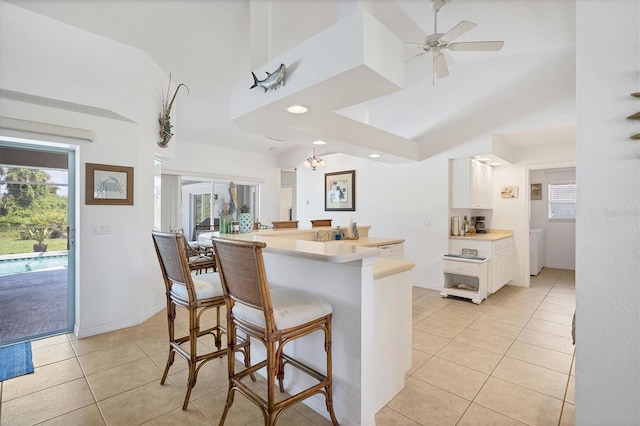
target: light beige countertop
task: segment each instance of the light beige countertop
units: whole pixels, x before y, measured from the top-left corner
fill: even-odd
[[[470,240],[491,241],[495,241],[507,238],[513,237],[513,230],[491,229],[486,232],[488,233],[480,234],[469,234],[466,236],[449,236],[450,239]]]
[[[393,238],[375,237],[360,237],[359,239],[353,240],[344,239],[342,240],[335,240],[327,241],[327,243],[332,244],[343,244],[359,246],[364,247],[378,247],[387,245],[398,244],[404,243],[404,239]]]
[[[283,254],[295,257],[313,259],[331,263],[343,263],[370,257],[377,257],[377,250],[374,248],[363,247],[347,244],[333,244],[329,243],[278,237],[265,235],[260,233],[247,233],[243,234],[221,234],[220,238],[245,241],[256,241],[263,242],[267,245],[264,250],[265,253],[270,253]],[[203,238],[204,234],[199,237],[199,244],[206,246],[210,244],[210,236]]]
[[[315,240],[317,233],[336,229],[336,227],[318,227],[314,228],[294,228],[270,229],[253,231],[249,234],[269,236],[284,238],[290,238],[310,240],[316,241]],[[363,226],[359,225],[358,230],[361,238],[367,236],[370,228],[368,225]]]
[[[374,279],[380,278],[413,269],[416,264],[400,260],[384,258],[377,258],[377,247],[392,244],[403,243],[404,239],[399,239],[372,237],[362,237],[357,240],[333,240],[326,242],[320,242],[295,239],[292,234],[290,238],[282,238],[282,236],[274,236],[273,232],[286,233],[286,230],[269,232],[265,231],[242,234],[222,234],[221,238],[249,241],[258,241],[266,243],[265,253],[273,253],[286,254],[291,256],[319,260],[331,263],[342,263],[365,258],[376,257],[374,268]],[[209,234],[202,234],[198,242],[201,246],[211,246],[211,234],[218,236],[218,232]]]
[[[415,267],[415,263],[400,260],[385,258],[378,258],[374,265],[374,280],[402,272],[411,270]]]

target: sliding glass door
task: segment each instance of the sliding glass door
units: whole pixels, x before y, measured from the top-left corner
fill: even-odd
[[[182,211],[181,226],[187,235],[196,240],[199,233],[218,230],[220,216],[224,214],[229,214],[233,220],[237,220],[241,208],[248,211],[252,216],[254,222],[259,220],[259,185],[255,183],[242,183],[231,181],[181,176],[181,186]]]
[[[0,141],[0,346],[12,343],[64,332],[72,331],[74,318],[74,266],[75,170],[75,150],[50,145],[28,144],[7,138]]]

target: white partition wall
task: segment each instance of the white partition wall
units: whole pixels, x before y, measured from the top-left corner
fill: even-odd
[[[640,126],[625,118],[640,110],[638,99],[631,97],[631,92],[640,92],[640,1],[612,0],[608,1],[576,1],[577,83],[577,170],[578,199],[576,276],[576,425],[640,425],[640,243],[640,149],[637,140],[631,140],[629,136],[640,131]],[[594,23],[615,29],[615,43],[593,29]]]

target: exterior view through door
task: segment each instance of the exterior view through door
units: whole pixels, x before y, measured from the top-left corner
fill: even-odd
[[[72,331],[74,314],[74,285],[73,268],[69,267],[73,245],[69,238],[74,192],[73,184],[74,152],[65,149],[38,145],[29,145],[2,138],[0,142],[0,346],[44,336]]]

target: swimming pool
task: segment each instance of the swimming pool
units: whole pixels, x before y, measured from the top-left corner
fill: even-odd
[[[67,252],[53,252],[49,253],[41,253],[37,255],[31,255],[27,254],[4,256],[0,256],[0,276],[4,276],[13,274],[51,269],[66,268],[68,263]]]

